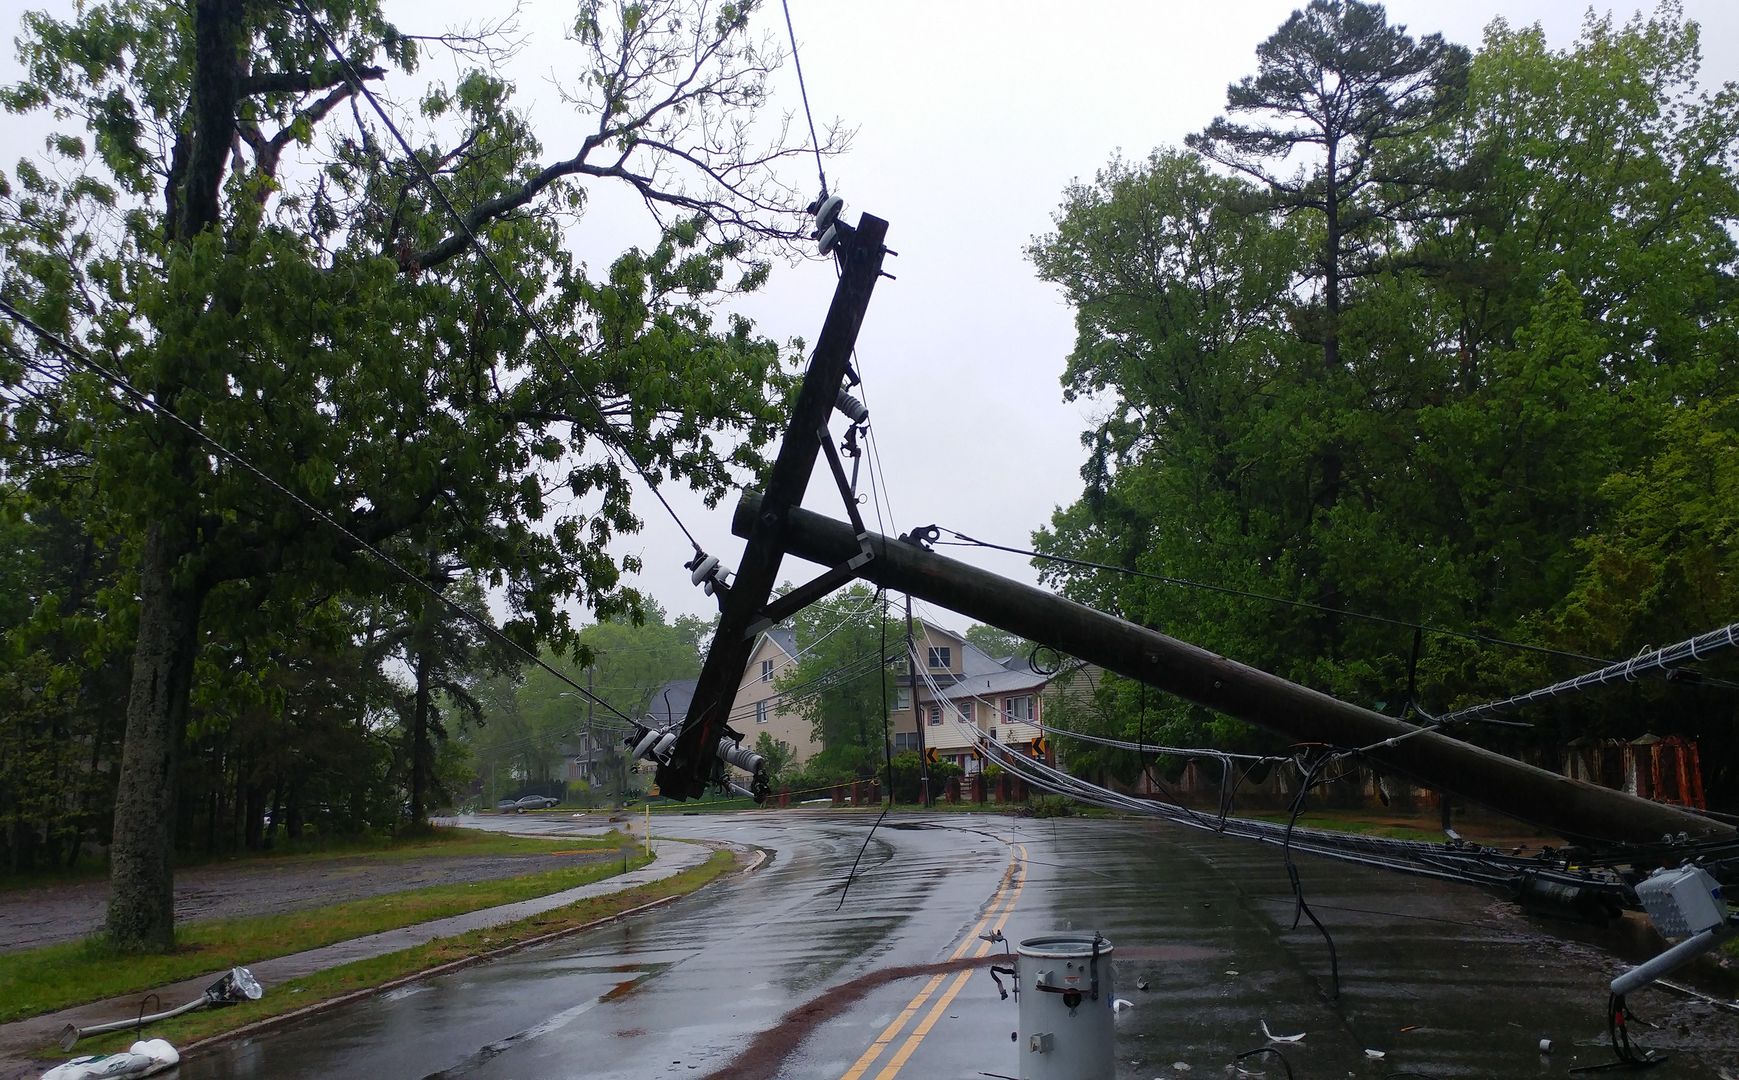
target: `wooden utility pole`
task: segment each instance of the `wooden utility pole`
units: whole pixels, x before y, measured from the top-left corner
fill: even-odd
[[[697,682],[691,706],[667,761],[659,764],[656,777],[662,794],[679,800],[701,796],[719,768],[718,745],[755,642],[750,628],[763,616],[786,548],[782,539],[786,512],[800,504],[822,444],[827,423],[840,393],[857,334],[882,266],[888,222],[865,213],[855,230],[847,230],[838,247],[841,275],[756,515],[741,534],[748,540],[734,580],[721,596],[720,619]]]
[[[1694,837],[1735,835],[1734,827],[1680,809],[1564,777],[1338,699],[1050,593],[871,532],[865,539],[874,555],[857,573],[877,585],[896,589],[1300,741],[1366,749],[1369,759],[1445,792],[1576,839],[1646,843],[1684,832]],[[832,567],[860,551],[860,537],[847,525],[794,507],[786,514],[785,551]],[[737,509],[732,528],[741,536],[758,518],[761,496],[747,491]]]
[[[905,601],[908,678],[915,725],[918,758],[920,805],[927,808],[932,805],[930,800],[928,759],[926,743],[925,720],[918,698],[917,655],[916,639],[914,635],[910,593]],[[890,773],[890,786],[893,779]]]

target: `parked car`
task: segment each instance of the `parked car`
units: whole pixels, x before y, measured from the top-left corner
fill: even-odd
[[[527,795],[517,800],[515,804],[516,812],[523,812],[527,810],[540,810],[552,808],[558,805],[560,800],[554,797],[535,795]]]
[[[503,799],[497,803],[496,810],[500,813],[508,813],[517,812],[519,808],[517,799]]]

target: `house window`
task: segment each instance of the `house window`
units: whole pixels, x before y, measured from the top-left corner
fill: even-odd
[[[904,688],[897,688],[895,692],[895,698],[894,707],[896,711],[902,711],[911,708],[911,690]]]
[[[942,712],[940,704],[930,704],[928,713],[929,719],[929,724],[933,726],[939,726],[942,722]]]
[[[755,702],[755,720],[757,724],[764,724],[768,722],[768,702],[765,700]]]
[[[773,679],[773,660],[767,659],[760,662],[760,680],[763,682],[771,682]]]
[[[948,669],[951,665],[951,647],[929,647],[927,651],[927,665],[933,669]]]
[[[1033,716],[1033,698],[1029,695],[1017,697],[1005,698],[1005,714],[1010,722],[1032,722]]]
[[[916,732],[896,732],[893,736],[893,747],[896,752],[907,750],[916,750],[918,745]]]
[[[968,700],[957,703],[961,714],[961,719],[969,723],[974,721],[974,715],[973,702]]]
[[[993,727],[988,730],[988,736],[990,740],[994,742],[997,738],[997,729]]]

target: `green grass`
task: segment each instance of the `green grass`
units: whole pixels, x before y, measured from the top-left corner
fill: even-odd
[[[147,990],[207,973],[413,924],[537,897],[622,873],[624,862],[614,859],[491,881],[435,886],[262,917],[191,922],[178,928],[176,951],[166,954],[118,956],[100,937],[0,955],[0,1023],[109,997]],[[533,852],[618,850],[619,838],[613,836],[595,840],[535,841]],[[502,837],[482,845],[491,854],[527,853],[501,848]],[[470,848],[464,841],[442,842],[442,853]],[[647,860],[641,855],[629,863],[643,866]]]
[[[1301,827],[1394,839],[1430,842],[1442,842],[1445,838],[1441,830],[1426,830],[1322,812],[1308,812],[1300,816],[1297,824]],[[1257,813],[1242,815],[1253,819],[1282,823],[1290,820],[1290,813]]]
[[[581,927],[663,898],[691,893],[732,870],[737,858],[728,851],[718,851],[704,863],[663,880],[605,896],[585,900],[517,922],[444,939],[387,955],[363,960],[269,987],[263,999],[220,1010],[196,1012],[149,1028],[148,1036],[165,1038],[179,1047],[355,991],[368,989],[457,960],[480,956],[531,938]],[[136,1036],[128,1031],[81,1042],[76,1053],[112,1052],[126,1047]],[[63,1056],[56,1049],[43,1051],[44,1055]]]

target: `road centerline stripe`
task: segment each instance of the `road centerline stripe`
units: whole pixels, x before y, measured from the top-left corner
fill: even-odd
[[[988,954],[992,944],[979,939],[994,916],[993,932],[1000,931],[1013,910],[1024,883],[1026,848],[1022,844],[1012,848],[1010,866],[981,916],[952,953],[950,960],[960,960],[977,944],[976,958]],[[842,1075],[841,1080],[859,1080],[894,1041],[945,980],[946,974],[933,975],[852,1066]],[[958,993],[972,971],[960,972],[953,984],[920,1026],[922,1034],[915,1032],[875,1080],[888,1080],[899,1070],[940,1014]]]

